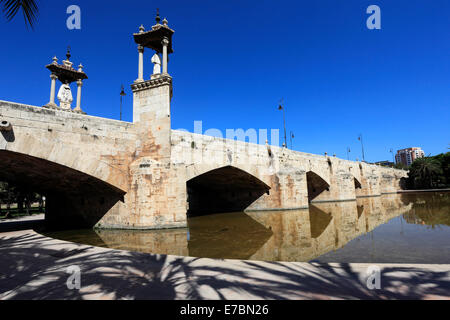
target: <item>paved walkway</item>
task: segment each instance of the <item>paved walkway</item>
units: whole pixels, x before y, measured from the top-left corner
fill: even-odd
[[[30,230],[0,233],[0,299],[450,299],[450,265],[401,265],[379,264],[381,271],[381,290],[369,290],[366,285],[366,272],[369,264],[322,264],[242,261],[155,255],[81,245],[49,238]],[[68,290],[66,283],[70,275],[66,272],[68,267],[77,265],[81,270],[81,290]]]

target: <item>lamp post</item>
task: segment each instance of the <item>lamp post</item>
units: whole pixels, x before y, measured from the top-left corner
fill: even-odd
[[[282,104],[283,100],[283,98],[280,102],[280,104],[278,108],[278,110],[282,110],[283,112],[283,117],[284,133],[284,142],[283,147],[287,148],[287,139],[286,128],[285,113],[285,109]]]
[[[362,149],[362,161],[365,162],[365,158],[364,151],[363,141],[362,134],[360,134],[358,138],[358,139],[361,143]]]
[[[347,158],[349,161],[349,154],[351,151],[349,147],[347,147]]]
[[[392,157],[394,165],[395,165],[395,161],[392,147],[390,150],[390,152],[392,155]]]
[[[123,97],[127,95],[126,94],[124,91],[124,87],[122,84],[121,88],[120,97],[120,121],[122,121],[122,111]]]
[[[290,132],[290,137],[291,151],[293,148],[293,142],[292,141],[294,137],[295,137],[293,132],[291,130]]]

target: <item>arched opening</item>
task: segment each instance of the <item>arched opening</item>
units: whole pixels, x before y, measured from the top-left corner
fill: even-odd
[[[355,189],[361,189],[362,187],[361,183],[355,178],[354,179]]]
[[[308,197],[308,201],[310,202],[325,190],[329,190],[330,185],[323,179],[318,175],[312,171],[308,171],[306,175],[307,179]]]
[[[356,197],[360,197],[364,195],[361,182],[358,179],[354,178],[355,194]]]
[[[243,211],[265,193],[269,193],[270,187],[260,180],[252,175],[235,167],[227,166],[218,169],[212,170],[187,181],[188,203],[189,203],[188,216],[196,216],[216,213],[235,212]]]
[[[52,229],[62,229],[92,227],[119,201],[123,199],[125,192],[105,182],[94,177],[62,165],[46,160],[15,152],[0,150],[0,180],[34,191],[46,197],[46,226]]]

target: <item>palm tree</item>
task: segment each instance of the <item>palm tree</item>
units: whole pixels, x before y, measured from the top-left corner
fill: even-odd
[[[4,14],[8,21],[11,21],[17,14],[21,10],[23,14],[26,25],[33,28],[38,14],[38,7],[35,0],[0,0],[0,5]]]
[[[413,184],[417,188],[432,188],[434,184],[433,183],[433,178],[438,176],[442,173],[442,169],[440,163],[436,159],[429,157],[425,158],[420,158],[415,160],[411,166],[409,176],[414,178]]]

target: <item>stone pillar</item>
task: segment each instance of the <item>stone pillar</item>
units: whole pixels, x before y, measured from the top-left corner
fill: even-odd
[[[305,171],[286,167],[282,167],[279,171],[272,175],[266,177],[266,183],[270,188],[269,193],[262,196],[248,207],[247,210],[275,210],[282,209],[286,210],[293,209],[304,209],[308,208],[308,199],[306,173]]]
[[[137,155],[151,153],[154,160],[169,162],[171,150],[170,136],[171,130],[170,105],[172,93],[172,78],[166,75],[160,78],[138,83],[132,84],[133,98],[133,120],[136,130],[138,147],[136,151]]]
[[[83,112],[81,108],[81,89],[83,84],[82,80],[78,80],[77,83],[77,96],[76,109],[75,107],[74,112],[80,113],[84,113]]]
[[[163,74],[167,74],[168,72],[168,49],[169,41],[167,37],[165,37],[162,41],[163,51],[163,55],[162,72]]]
[[[186,227],[187,198],[185,173],[186,169],[184,164],[178,165],[171,163],[171,131],[170,104],[172,93],[172,78],[166,75],[158,78],[132,84],[133,98],[133,121],[136,134],[136,146],[133,160],[130,165],[130,185],[133,186],[127,194],[127,205],[131,212],[136,227],[159,228]]]
[[[311,202],[314,203],[320,202],[356,200],[355,185],[355,180],[352,174],[342,166],[339,159],[327,157],[327,161],[321,164],[320,176],[330,185],[327,188],[315,197]],[[325,178],[329,176],[329,179]]]
[[[51,84],[50,99],[48,104],[46,105],[52,107],[57,107],[57,105],[55,103],[55,93],[56,81],[57,77],[53,72],[50,76],[51,80]]]
[[[144,48],[142,45],[138,45],[139,58],[138,75],[138,80],[137,78],[136,82],[143,82],[144,80],[143,76],[144,72]]]

